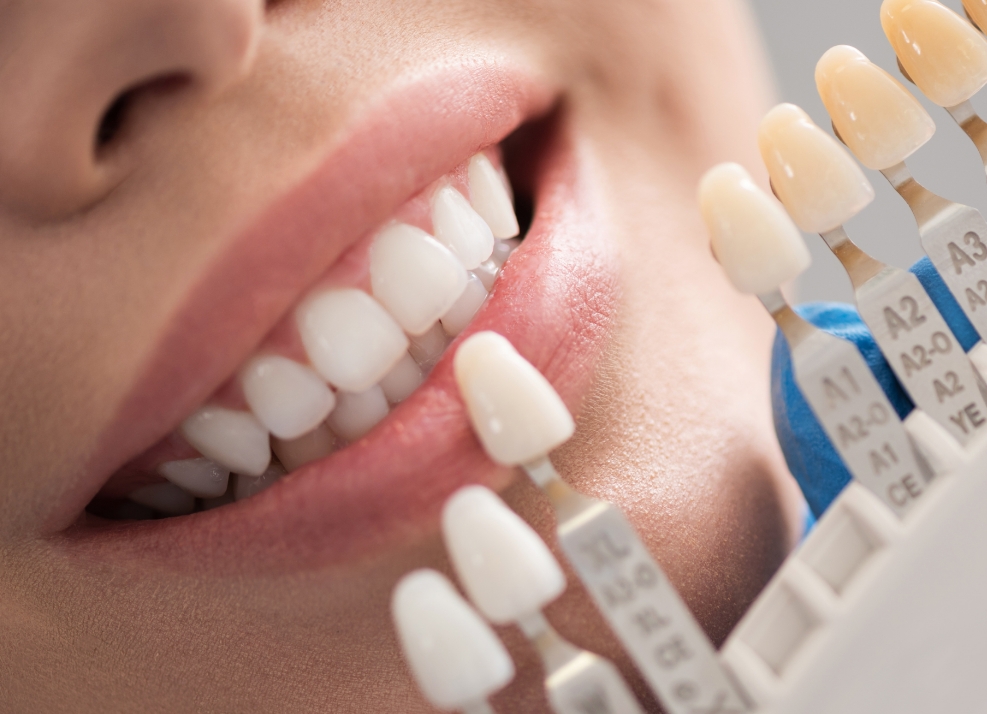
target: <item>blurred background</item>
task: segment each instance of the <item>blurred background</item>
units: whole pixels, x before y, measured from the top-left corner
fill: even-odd
[[[881,29],[879,12],[882,0],[750,0],[757,18],[774,67],[779,99],[801,105],[816,123],[830,131],[830,121],[814,86],[814,65],[826,50],[837,44],[851,44],[906,85],[924,104],[937,124],[936,136],[907,162],[914,175],[927,188],[951,200],[974,206],[987,215],[987,177],[974,145],[943,109],[927,101],[898,72],[895,56]],[[907,267],[922,256],[916,227],[908,207],[879,172],[865,170],[878,195],[873,204],[847,224],[848,235],[865,250],[886,263]],[[838,261],[832,255],[819,236],[806,236],[813,256],[813,265],[797,282],[793,296],[798,303],[813,300],[852,300],[850,283]],[[987,116],[987,89],[972,100],[981,115]],[[945,5],[962,14],[961,0],[941,0]]]

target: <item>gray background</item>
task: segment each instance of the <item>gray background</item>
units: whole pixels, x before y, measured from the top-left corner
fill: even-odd
[[[880,0],[750,0],[757,18],[775,70],[779,100],[799,104],[821,126],[829,130],[830,121],[814,86],[814,65],[826,50],[837,44],[853,45],[907,86],[922,101],[938,126],[933,139],[907,161],[915,177],[931,190],[954,201],[972,205],[987,214],[987,184],[982,163],[974,146],[944,110],[928,101],[899,75],[895,56],[880,27]],[[879,172],[865,170],[878,195],[873,204],[847,224],[848,234],[865,250],[884,262],[907,268],[922,255],[917,230],[908,207]],[[794,290],[796,300],[851,300],[850,284],[842,268],[818,236],[805,236],[813,254],[813,265],[798,281]],[[987,91],[982,92],[972,101],[982,115],[987,115]],[[962,14],[961,0],[942,0],[944,4]]]

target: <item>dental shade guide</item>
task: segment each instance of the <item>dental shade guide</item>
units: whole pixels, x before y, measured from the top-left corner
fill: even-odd
[[[541,613],[542,609],[564,591],[566,584],[561,568],[539,536],[490,490],[480,486],[469,486],[460,490],[448,500],[443,510],[442,525],[444,541],[459,579],[474,605],[491,622],[498,625],[517,624],[539,653],[545,670],[545,689],[554,714],[584,714],[589,711],[604,714],[643,714],[643,710],[615,666],[606,659],[576,647],[561,637]]]
[[[491,459],[505,466],[521,466],[548,497],[557,515],[559,544],[594,602],[667,712],[671,714],[693,714],[697,712],[744,712],[750,708],[746,697],[719,661],[712,644],[624,516],[612,504],[584,497],[562,482],[547,455],[571,436],[575,427],[569,412],[547,380],[500,335],[482,331],[462,342],[454,358],[455,375],[475,431]]]

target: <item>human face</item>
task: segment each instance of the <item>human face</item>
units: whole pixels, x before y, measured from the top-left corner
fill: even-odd
[[[534,206],[530,229],[465,333],[487,328],[503,334],[551,380],[577,418],[577,436],[553,456],[564,477],[586,494],[608,498],[624,508],[712,637],[720,642],[798,537],[799,504],[772,435],[767,384],[771,324],[754,302],[734,295],[710,255],[693,196],[700,173],[722,159],[755,166],[755,126],[769,95],[745,7],[731,0],[406,0],[281,0],[0,1],[0,454],[0,691],[7,711],[428,711],[401,662],[388,611],[390,591],[401,574],[422,565],[446,569],[436,518],[445,498],[465,482],[492,485],[552,543],[550,512],[534,488],[488,460],[471,434],[451,373],[452,342],[422,385],[361,440],[298,469],[258,495],[208,511],[158,520],[108,521],[86,512],[87,504],[157,481],[156,463],[191,451],[175,430],[206,403],[243,410],[240,371],[254,354],[276,352],[302,360],[295,310],[327,287],[369,289],[368,248],[376,231],[396,217],[429,230],[429,200],[445,181],[467,193],[467,163],[478,151],[506,164],[520,206]],[[568,591],[547,613],[572,640],[625,662],[573,577]],[[545,709],[533,653],[512,631],[505,631],[521,674],[496,702],[503,712]]]

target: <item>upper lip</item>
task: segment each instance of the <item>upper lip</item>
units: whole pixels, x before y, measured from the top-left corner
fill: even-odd
[[[515,67],[492,64],[444,68],[389,92],[354,121],[318,168],[225,247],[184,301],[114,422],[104,432],[77,485],[53,507],[47,532],[63,534],[66,545],[137,549],[145,556],[156,551],[169,561],[191,567],[207,562],[213,571],[222,563],[244,564],[235,554],[250,551],[252,568],[267,569],[338,560],[389,541],[436,512],[445,497],[460,484],[479,481],[495,484],[508,476],[487,460],[473,438],[453,380],[448,358],[443,358],[426,383],[367,438],[325,459],[300,469],[269,490],[236,505],[182,518],[94,527],[78,516],[112,471],[170,431],[228,377],[307,288],[355,242],[388,218],[404,201],[480,149],[501,140],[525,120],[547,111],[555,97],[551,90]],[[609,309],[609,267],[596,250],[587,262],[586,284],[563,274],[553,289],[564,294],[532,296],[532,286],[543,282],[546,266],[557,257],[551,244],[535,239],[512,270],[511,285],[492,294],[490,304],[468,331],[490,327],[510,337],[549,376],[566,380],[559,391],[572,402],[584,395],[600,340],[586,340]],[[562,159],[547,169],[559,178],[573,173]],[[544,314],[532,322],[526,314],[533,300]],[[575,316],[574,304],[585,305],[591,314]],[[540,232],[537,215],[531,234]]]

